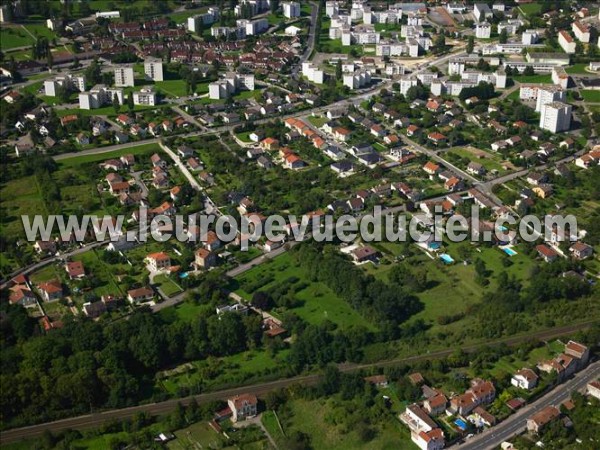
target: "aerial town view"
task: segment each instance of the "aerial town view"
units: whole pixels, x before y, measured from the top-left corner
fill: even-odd
[[[92,449],[467,450],[600,449],[600,1],[585,0],[218,0],[0,0],[0,448],[8,450]]]

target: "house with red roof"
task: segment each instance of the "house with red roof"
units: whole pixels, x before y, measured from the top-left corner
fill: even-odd
[[[57,280],[52,280],[47,282],[46,282],[39,285],[38,288],[44,300],[48,302],[61,299],[63,297],[63,293],[62,284]]]
[[[164,270],[169,270],[171,266],[171,262],[170,257],[167,253],[163,252],[158,252],[147,255],[145,259],[148,263],[148,267],[150,271],[154,272]]]
[[[234,423],[257,415],[258,398],[252,394],[241,394],[227,400],[227,402],[229,407],[232,412],[232,416],[231,419]]]
[[[536,246],[536,249],[539,256],[541,256],[544,261],[549,263],[554,261],[559,256],[557,252],[546,244],[540,244]]]
[[[80,279],[85,278],[85,269],[83,263],[80,261],[72,261],[65,264],[65,269],[68,275],[71,280]]]

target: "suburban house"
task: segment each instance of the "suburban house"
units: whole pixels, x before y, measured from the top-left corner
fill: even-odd
[[[151,156],[151,162],[153,166],[154,167],[158,167],[164,170],[167,166],[167,162],[158,154],[156,153]]]
[[[71,280],[85,278],[85,271],[83,263],[80,261],[73,261],[65,263],[65,269],[68,275]]]
[[[251,394],[242,394],[229,399],[227,402],[232,414],[231,422],[235,422],[256,416],[257,410],[258,401],[256,396]]]
[[[105,303],[101,301],[96,301],[94,302],[88,302],[84,303],[82,307],[82,311],[86,317],[92,318],[96,318],[100,316],[107,311],[107,307]]]
[[[428,134],[427,138],[431,141],[436,145],[444,144],[446,142],[447,138],[442,134],[438,132],[433,132]]]
[[[423,170],[430,175],[434,175],[438,173],[440,170],[440,166],[437,164],[433,162],[429,161],[423,166]]]
[[[560,413],[559,409],[554,406],[547,406],[547,407],[535,414],[527,420],[527,430],[530,432],[537,433],[541,430],[548,424],[553,421],[559,418],[561,413]]]
[[[544,260],[544,261],[549,263],[554,261],[558,257],[558,253],[553,249],[547,245],[545,244],[540,244],[536,246],[536,249],[539,256],[541,256]]]
[[[284,164],[286,168],[295,170],[301,168],[305,166],[305,162],[296,154],[292,152],[287,154],[284,158]]]
[[[480,163],[474,162],[470,162],[467,167],[467,172],[468,172],[474,175],[484,175],[486,171],[484,167]]]
[[[51,241],[37,240],[33,247],[35,251],[39,254],[46,253],[55,253],[57,249],[56,247],[56,243],[53,241]]]
[[[528,390],[533,389],[537,384],[539,378],[537,374],[532,370],[528,368],[523,368],[515,373],[511,379],[511,383],[513,386]]]
[[[60,281],[56,280],[52,280],[47,282],[46,282],[39,285],[38,288],[44,300],[48,302],[61,299],[63,296],[63,290]]]
[[[377,387],[387,388],[388,384],[388,380],[386,376],[384,375],[372,375],[374,376],[369,376],[364,378],[365,381]]]
[[[267,137],[261,141],[260,146],[262,148],[269,151],[273,150],[277,150],[279,147],[279,141],[276,139],[271,137]]]
[[[138,303],[150,300],[154,297],[154,291],[146,286],[141,288],[133,289],[128,291],[127,294],[128,301],[132,303]]]
[[[204,241],[204,247],[211,252],[216,250],[220,248],[221,246],[221,242],[215,232],[211,230],[206,233],[206,237]]]
[[[368,261],[376,261],[379,254],[379,252],[373,248],[369,246],[363,246],[352,251],[352,255],[355,262],[360,263]]]
[[[589,349],[585,346],[574,341],[570,340],[565,346],[565,354],[566,354],[575,358],[578,360],[578,370],[582,369],[588,363],[590,354]]]
[[[436,416],[444,412],[446,408],[447,403],[447,399],[445,395],[441,392],[427,399],[423,403],[423,407],[431,416]]]
[[[162,270],[167,270],[171,267],[171,263],[170,256],[164,252],[156,252],[158,253],[153,253],[146,256],[146,260],[148,261],[148,266],[150,271],[154,272]]]
[[[435,450],[442,449],[445,445],[443,432],[438,426],[418,404],[413,404],[406,407],[405,412],[400,415],[400,420],[409,427],[411,434],[411,440],[423,450]]]
[[[195,263],[197,267],[207,269],[216,266],[216,255],[212,252],[204,248],[201,248],[196,251],[195,256]]]
[[[10,287],[9,302],[12,304],[18,304],[26,308],[31,307],[37,306],[37,300],[35,295],[29,288],[27,283],[23,279],[23,282],[14,285]]]
[[[338,127],[334,129],[332,135],[333,133],[334,138],[339,141],[346,142],[349,138],[351,134],[351,131],[345,128],[341,127]]]
[[[572,245],[569,249],[574,258],[581,260],[592,256],[593,252],[593,247],[589,245],[582,242],[577,242]]]
[[[600,400],[600,381],[593,381],[587,384],[587,393],[591,396],[595,397],[595,398]]]

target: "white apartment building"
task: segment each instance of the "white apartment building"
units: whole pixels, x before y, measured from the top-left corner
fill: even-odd
[[[302,75],[308,78],[308,80],[314,83],[319,84],[323,84],[324,80],[324,71],[320,69],[316,66],[309,62],[303,62],[302,65]]]
[[[254,74],[247,74],[227,73],[225,78],[209,84],[209,97],[212,99],[220,99],[227,98],[239,90],[254,90],[255,86],[255,81]]]
[[[562,48],[567,54],[574,54],[576,51],[576,43],[568,32],[564,30],[560,30],[558,33],[558,40],[559,44]]]
[[[376,56],[392,56],[390,57],[399,56],[408,53],[408,48],[406,44],[398,42],[383,42],[385,43],[380,42],[380,43],[376,45]]]
[[[268,20],[263,18],[264,19],[251,20],[243,19],[239,19],[236,21],[236,25],[239,29],[240,27],[245,28],[245,32],[247,36],[257,35],[265,31],[269,28]]]
[[[352,73],[347,73],[343,74],[343,84],[348,87],[352,90],[359,89],[367,85],[371,82],[371,72],[364,70],[359,70]]]
[[[411,87],[416,86],[418,85],[418,81],[416,78],[406,77],[402,77],[399,82],[400,86],[400,90],[401,94],[406,95],[406,94]]]
[[[473,16],[474,16],[476,21],[481,22],[482,22],[489,18],[493,17],[493,13],[492,11],[487,4],[481,3],[479,3],[474,5]]]
[[[116,96],[121,106],[124,102],[123,89],[109,88],[104,85],[96,85],[88,92],[81,92],[79,95],[79,109],[96,109],[108,104],[111,104]]]
[[[164,81],[163,74],[163,64],[162,59],[158,58],[146,58],[144,62],[144,68],[145,76],[147,80],[160,81]]]
[[[44,87],[45,95],[53,97],[57,95],[57,91],[60,86],[64,86],[67,90],[76,90],[80,92],[84,92],[86,88],[85,83],[85,76],[82,75],[78,76],[74,76],[70,74],[57,76],[44,82]]]
[[[135,84],[134,71],[132,66],[128,65],[124,66],[114,67],[115,87],[126,87],[130,86],[133,87]]]
[[[325,11],[326,11],[326,15],[331,18],[333,16],[338,14],[339,12],[339,3],[336,1],[327,1]]]
[[[537,93],[536,112],[542,112],[542,109],[545,104],[555,102],[565,102],[566,98],[566,93],[560,86],[556,85],[539,85]]]
[[[490,24],[486,22],[481,22],[483,23],[478,23],[476,24],[475,33],[475,37],[479,39],[489,39],[491,36],[491,24]]]
[[[518,29],[523,25],[522,21],[518,19],[511,19],[509,20],[500,22],[498,25],[497,30],[498,28],[498,33],[500,33],[504,30],[506,30],[507,34],[510,35],[514,35],[516,34]]]
[[[540,122],[539,127],[554,133],[569,130],[571,122],[572,112],[572,106],[562,102],[552,102],[544,105],[541,112]]]
[[[153,106],[157,104],[157,98],[156,94],[152,89],[146,88],[139,91],[133,92],[133,99],[134,105],[138,105]]]
[[[575,36],[580,42],[585,43],[590,43],[590,29],[588,25],[578,21],[574,21],[572,25],[572,30]]]
[[[566,71],[562,66],[557,66],[552,69],[552,80],[554,84],[559,86],[563,89],[567,89],[569,84],[569,76]]]
[[[187,24],[188,31],[195,33],[199,33],[204,27],[212,24],[219,20],[220,16],[220,12],[218,7],[210,7],[206,13],[192,16],[188,17]]]
[[[297,2],[284,2],[282,3],[283,13],[286,18],[291,18],[300,17],[301,13],[301,8],[299,3]]]
[[[527,30],[522,33],[521,42],[524,45],[528,45],[537,44],[539,41],[539,35],[537,31],[538,30]]]

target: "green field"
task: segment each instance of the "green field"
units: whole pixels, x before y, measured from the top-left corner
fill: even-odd
[[[56,33],[48,28],[45,23],[29,23],[24,25],[31,34],[37,37],[45,37],[51,40],[56,37]]]
[[[589,102],[596,103],[600,103],[600,90],[580,90],[580,93],[585,102]]]
[[[356,311],[343,300],[337,297],[325,284],[318,282],[308,282],[302,269],[296,265],[289,254],[285,253],[272,261],[256,267],[235,279],[239,287],[234,292],[249,300],[254,292],[249,292],[243,289],[250,284],[254,284],[261,279],[272,277],[274,280],[259,289],[268,291],[291,277],[298,277],[302,282],[306,282],[307,286],[294,295],[297,299],[305,303],[301,306],[292,310],[309,323],[318,324],[328,319],[343,328],[355,325],[361,325],[373,329],[373,325],[369,323]]]
[[[29,46],[35,42],[33,37],[29,35],[29,33],[19,26],[2,26],[0,29],[0,49],[3,51],[19,47]]]
[[[155,277],[153,281],[161,290],[167,297],[172,297],[177,294],[182,293],[183,289],[169,277],[164,274],[162,274]]]
[[[513,76],[513,79],[521,83],[552,83],[552,79],[550,74],[538,74],[529,76],[521,75]]]
[[[488,152],[485,152],[486,156],[485,158],[479,158],[472,152],[468,149],[460,148],[453,148],[447,152],[460,156],[462,158],[466,158],[472,161],[481,164],[487,171],[496,170],[500,173],[506,172],[500,163],[500,158],[497,156]],[[464,168],[466,169],[466,165]]]
[[[124,294],[119,287],[114,277],[114,273],[111,267],[101,260],[95,250],[91,250],[78,255],[73,258],[74,261],[81,261],[85,268],[87,276],[92,276],[98,281],[98,285],[94,287],[93,292],[98,297],[105,295],[113,295],[118,296]]]
[[[328,121],[327,117],[323,116],[323,117],[310,116],[309,118],[308,116],[308,121],[314,126],[318,128],[322,127],[324,124],[328,122]]]
[[[123,149],[93,154],[78,155],[60,160],[59,164],[61,168],[73,167],[92,162],[98,162],[113,158],[119,157],[125,154],[142,155],[148,155],[152,153],[161,151],[160,147],[156,144],[152,143],[145,143],[142,141],[140,142],[132,143]]]
[[[56,110],[57,115],[61,117],[72,114],[83,116],[93,116],[97,115],[116,116],[117,114],[112,106],[105,106],[105,107],[93,109],[84,109],[76,108],[62,109]],[[134,111],[157,110],[167,107],[167,105],[146,106],[142,105],[134,105]],[[127,108],[122,106],[119,111],[119,113],[127,113]]]
[[[540,14],[542,5],[540,4],[542,3],[531,3],[527,4],[524,4],[519,6],[519,8],[525,16],[535,16]]]
[[[585,63],[578,63],[580,64],[575,64],[569,67],[564,68],[568,74],[587,74],[591,73],[586,70],[589,66],[589,64]]]
[[[226,442],[223,436],[214,431],[206,422],[202,422],[191,425],[190,427],[174,432],[176,439],[167,444],[167,448],[171,450],[186,450],[192,448],[221,448]]]
[[[30,176],[10,181],[3,185],[0,191],[1,205],[3,211],[1,220],[3,236],[12,237],[23,236],[23,229],[21,219],[21,215],[29,215],[34,212],[40,214],[46,215],[48,213],[37,184],[35,176]]]
[[[289,413],[278,414],[283,426],[284,432],[288,435],[294,431],[300,431],[310,436],[312,448],[319,449],[340,450],[367,449],[412,450],[416,448],[411,441],[408,429],[393,415],[389,414],[377,421],[375,428],[375,437],[367,442],[361,441],[356,431],[336,422],[334,417],[340,417],[340,407],[336,405],[336,399],[321,399],[314,400],[295,399],[288,403]],[[268,430],[274,429],[271,422],[267,418]],[[277,440],[279,434],[272,437]]]

